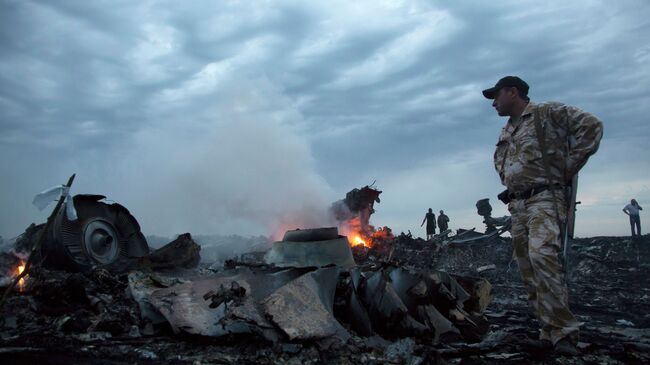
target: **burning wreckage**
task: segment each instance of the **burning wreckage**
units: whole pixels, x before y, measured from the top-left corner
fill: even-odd
[[[525,338],[535,336],[536,322],[527,314],[525,292],[511,259],[511,243],[488,229],[484,235],[467,229],[452,237],[443,232],[431,243],[402,234],[395,238],[387,227],[376,230],[368,222],[381,192],[368,186],[354,190],[334,206],[344,237],[337,227],[287,231],[282,241],[273,242],[269,251],[245,253],[217,268],[200,264],[200,248],[188,233],[152,252],[134,217],[121,204],[106,204],[99,195],[76,195],[72,200],[78,216],[72,221],[60,209],[46,225],[31,226],[1,255],[0,266],[7,278],[14,277],[28,256],[34,263],[13,294],[3,299],[0,358],[5,362],[67,363],[71,362],[274,363],[523,363],[534,360],[564,362],[527,346]],[[632,277],[648,277],[648,237],[642,243],[605,238],[580,240],[572,247],[571,298],[586,326],[581,344],[585,362],[625,363],[649,361],[650,287]],[[507,222],[495,221],[484,213],[486,225],[507,226]],[[483,202],[478,214],[487,212]],[[615,290],[625,285],[626,292]]]

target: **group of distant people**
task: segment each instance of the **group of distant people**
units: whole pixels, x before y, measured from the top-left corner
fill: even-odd
[[[440,210],[437,220],[431,208],[429,208],[421,224],[421,228],[426,222],[426,228],[427,240],[431,240],[436,233],[436,223],[440,230],[440,234],[448,229],[448,223],[450,220],[448,216],[444,214],[444,210]]]
[[[426,239],[430,241],[436,233],[436,228],[439,227],[441,233],[448,229],[448,223],[450,220],[448,216],[444,214],[444,210],[440,210],[437,220],[433,212],[432,208],[429,208],[421,224],[421,228],[426,222]],[[622,211],[629,216],[632,237],[641,237],[640,212],[643,209],[635,199],[631,199],[630,203],[625,206]]]

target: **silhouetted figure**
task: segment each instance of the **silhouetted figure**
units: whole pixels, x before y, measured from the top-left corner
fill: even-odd
[[[434,234],[435,236],[436,223],[436,219],[434,213],[433,213],[431,208],[429,208],[421,224],[421,228],[423,226],[425,222],[427,223],[426,228],[427,240],[433,239],[432,238]]]
[[[635,199],[631,199],[631,202],[623,208],[623,212],[629,216],[632,237],[639,236],[641,235],[640,218],[640,211],[642,208]],[[636,227],[636,236],[635,233],[635,225]]]
[[[449,216],[445,215],[443,210],[440,210],[439,215],[437,220],[438,226],[440,230],[441,233],[448,229]]]

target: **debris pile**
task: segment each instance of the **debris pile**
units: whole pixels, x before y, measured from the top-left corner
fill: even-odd
[[[447,273],[427,270],[408,270],[391,265],[386,265],[376,270],[364,271],[358,270],[351,270],[348,277],[338,284],[340,293],[337,313],[347,320],[356,333],[368,336],[376,332],[386,338],[405,337],[421,337],[430,338],[432,343],[438,343],[442,335],[448,340],[459,339],[470,342],[480,340],[487,330],[487,321],[481,314],[485,307],[475,304],[489,301],[489,283],[483,280],[480,285],[476,279],[464,278],[469,285],[469,292]],[[475,290],[484,284],[485,291]]]
[[[81,272],[59,271],[37,266],[32,270],[25,291],[12,296],[6,306],[1,333],[4,344],[14,344],[48,338],[42,344],[51,352],[53,342],[60,341],[69,344],[122,341],[128,339],[164,336],[169,341],[178,336],[195,335],[218,338],[241,336],[284,348],[312,346],[333,351],[349,346],[353,338],[381,337],[393,339],[415,336],[432,344],[446,340],[479,341],[488,329],[487,319],[480,313],[486,308],[475,304],[489,299],[489,291],[476,291],[479,285],[464,287],[448,274],[429,270],[408,270],[388,264],[363,270],[355,266],[346,237],[337,236],[336,228],[311,230],[291,231],[267,255],[267,260],[280,246],[283,260],[250,264],[234,260],[219,271],[198,268],[200,247],[186,234],[126,266],[97,266]],[[16,261],[5,260],[6,267],[13,267]],[[340,243],[328,249],[329,241]],[[465,282],[473,283],[473,279],[465,278]],[[340,252],[347,252],[340,261]]]
[[[273,243],[272,247],[265,256],[265,262],[271,264],[282,267],[320,267],[330,265],[336,265],[345,268],[350,268],[356,265],[351,253],[347,237],[339,235],[336,227],[329,227],[327,228],[298,230],[287,231],[282,241]]]
[[[510,216],[498,217],[491,217],[492,207],[489,202],[489,198],[484,198],[477,201],[476,206],[477,210],[477,214],[483,217],[483,222],[486,226],[485,234],[489,234],[499,230],[498,234],[502,233],[509,230],[511,226],[511,220]]]
[[[189,233],[185,233],[180,235],[174,240],[168,244],[148,254],[132,264],[131,268],[142,266],[151,270],[157,271],[162,270],[175,270],[180,268],[189,269],[197,267],[200,261],[200,255],[201,247],[194,241]]]
[[[192,235],[195,242],[201,246],[201,262],[213,265],[218,265],[222,266],[226,260],[231,259],[245,253],[253,251],[267,251],[272,242],[268,237],[262,236],[245,237],[240,235]],[[171,239],[160,239],[161,244],[166,244]],[[149,236],[146,237],[150,247],[154,247]]]
[[[330,208],[330,214],[338,223],[338,227],[341,232],[348,237],[350,244],[355,245],[362,245],[368,247],[372,246],[372,242],[374,237],[377,232],[374,226],[370,224],[370,216],[375,213],[374,204],[382,202],[379,197],[382,191],[374,188],[374,183],[369,186],[367,185],[361,188],[355,188],[347,193],[344,199],[334,202]],[[380,237],[387,233],[380,230],[379,233]]]
[[[569,285],[571,306],[583,325],[579,359],[564,358],[536,351],[526,340],[537,337],[537,323],[528,313],[525,290],[520,280],[509,239],[465,230],[436,236],[431,242],[403,234],[394,237],[388,228],[381,228],[371,247],[350,245],[334,228],[290,231],[266,253],[249,253],[212,267],[200,264],[201,249],[187,233],[155,251],[113,265],[97,265],[65,271],[35,264],[21,291],[15,292],[4,305],[0,327],[0,359],[31,363],[89,362],[99,358],[108,362],[193,363],[404,363],[413,364],[436,363],[642,363],[650,361],[650,286],[645,278],[650,274],[650,236],[633,241],[627,238],[603,237],[574,240],[569,253]],[[0,272],[13,277],[23,257],[16,256],[15,251],[27,246],[39,226],[31,226],[11,251],[0,254]]]
[[[443,348],[437,347],[438,354],[449,361],[472,358],[476,363],[526,363],[532,360],[548,363],[644,363],[650,361],[650,282],[644,280],[650,273],[650,235],[635,240],[625,237],[602,237],[574,239],[569,252],[569,270],[568,281],[570,304],[573,311],[584,324],[581,331],[581,340],[579,344],[582,354],[580,359],[559,358],[552,353],[540,353],[539,348],[531,347],[529,339],[537,339],[539,324],[529,313],[526,291],[521,281],[517,264],[512,258],[511,240],[494,235],[489,236],[470,230],[463,230],[448,239],[427,241],[404,234],[397,236],[390,248],[375,246],[358,255],[360,250],[352,250],[361,267],[381,266],[381,261],[390,257],[390,262],[403,268],[424,268],[449,272],[463,285],[463,277],[485,278],[492,285],[491,300],[484,313],[491,325],[486,336],[479,343],[458,342],[446,343]]]
[[[45,267],[70,271],[83,271],[97,265],[104,266],[127,267],[134,261],[149,254],[149,247],[137,221],[124,206],[117,203],[109,204],[101,201],[107,197],[100,195],[81,194],[74,196],[73,200],[76,211],[76,219],[70,221],[65,210],[61,209],[53,218],[52,224],[30,225],[23,234],[18,237],[15,244],[15,251],[24,254],[28,254],[36,244],[41,235],[45,235],[43,244],[35,254],[35,261],[41,261]]]

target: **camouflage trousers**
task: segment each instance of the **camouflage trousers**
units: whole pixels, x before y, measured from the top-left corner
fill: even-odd
[[[555,344],[561,339],[567,336],[577,344],[580,324],[571,312],[568,305],[568,292],[564,277],[564,270],[559,259],[559,254],[562,248],[561,239],[561,232],[556,215],[552,191],[544,191],[526,200],[514,200],[509,204],[508,208],[512,216],[512,227],[511,234],[513,239],[514,255],[518,263],[521,275],[528,292],[528,301],[541,325],[540,338],[551,341]],[[565,221],[566,213],[563,194],[559,191],[554,191],[558,201],[558,208],[561,221]]]

